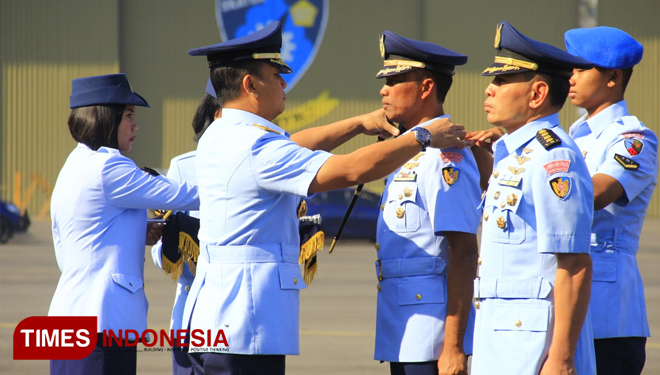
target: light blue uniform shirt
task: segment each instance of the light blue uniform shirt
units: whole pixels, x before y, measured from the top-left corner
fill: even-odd
[[[183,262],[183,270],[181,275],[177,281],[177,286],[171,319],[170,329],[178,330],[182,324],[182,317],[186,299],[194,279],[194,276],[190,270],[187,262]],[[197,183],[196,175],[195,160],[196,151],[193,151],[177,156],[171,160],[170,166],[166,177],[171,180],[186,181],[193,184]],[[160,240],[151,250],[153,260],[155,265],[162,269],[162,243]],[[192,217],[199,218],[199,210],[184,212]]]
[[[310,185],[320,168],[333,155],[323,151],[313,151],[299,146],[288,138],[283,130],[267,120],[248,112],[232,109],[223,109],[222,118],[214,121],[199,142],[197,152],[197,175],[201,198],[200,247],[196,276],[185,307],[183,327],[213,332],[213,338],[221,328],[228,339],[228,348],[203,346],[211,351],[241,354],[299,354],[298,324],[299,308],[299,289],[305,288],[298,263],[300,247],[299,226],[296,210],[301,198],[307,196]]]
[[[469,149],[448,148],[444,149],[428,148],[389,176],[381,201],[382,210],[378,220],[377,233],[378,260],[375,273],[380,277],[377,304],[375,359],[394,362],[419,362],[437,360],[443,349],[447,294],[446,265],[449,259],[448,241],[442,235],[445,230],[477,234],[481,214],[477,207],[480,199],[479,174],[473,154]],[[465,337],[465,352],[471,354],[474,311],[471,311],[469,322]],[[432,120],[418,126],[428,125]]]
[[[146,208],[183,210],[199,208],[199,197],[195,186],[185,182],[171,181],[162,176],[153,176],[141,170],[129,159],[121,155],[118,150],[103,147],[95,151],[80,143],[69,156],[58,177],[51,199],[51,214],[54,246],[58,265],[62,273],[49,310],[49,316],[97,316],[98,332],[105,330],[134,330],[140,333],[147,329],[147,314],[148,304],[143,287],[147,215]]]
[[[473,357],[471,375],[497,374],[537,375],[547,357],[551,342],[554,323],[553,289],[557,268],[556,253],[589,253],[590,230],[593,213],[593,185],[578,147],[560,126],[558,114],[553,114],[525,125],[511,134],[507,134],[495,143],[495,163],[488,189],[482,202],[483,212],[479,275],[475,281],[475,297],[479,305],[476,316]],[[590,321],[588,313],[576,349],[575,362],[578,374],[595,374],[595,361]],[[541,129],[550,129],[562,143],[546,150],[536,137]]]
[[[624,189],[624,196],[603,209],[595,211],[591,237],[591,254],[593,261],[593,279],[591,305],[594,338],[631,337],[646,337],[650,336],[645,304],[643,283],[635,257],[639,246],[639,239],[647,209],[657,182],[658,168],[658,140],[655,134],[635,117],[629,115],[625,100],[612,105],[589,119],[581,118],[572,125],[569,132],[573,137],[582,123],[584,128],[575,141],[582,151],[591,176],[598,173],[607,175],[616,179]]]

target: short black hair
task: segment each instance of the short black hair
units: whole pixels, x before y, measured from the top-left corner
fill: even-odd
[[[72,109],[67,122],[71,135],[76,142],[83,143],[91,149],[95,151],[102,147],[108,147],[118,149],[118,128],[121,122],[126,105],[122,104],[111,104],[109,105],[101,105],[80,107]]]
[[[217,99],[206,93],[198,106],[192,121],[192,126],[195,133],[193,140],[197,143],[206,130],[215,119],[215,115],[220,106]]]
[[[444,103],[448,92],[452,85],[453,81],[453,77],[447,74],[442,73],[437,71],[426,69],[416,69],[416,79],[420,82],[424,79],[428,78],[432,79],[435,84],[436,88],[436,100],[440,103]]]
[[[549,92],[550,104],[554,107],[562,108],[566,101],[570,88],[569,77],[565,77],[556,75],[539,72],[526,72],[526,80],[532,80],[536,76],[540,77],[543,81],[547,83],[549,87]]]
[[[240,96],[242,81],[246,75],[253,75],[261,78],[261,71],[262,67],[265,62],[250,60],[244,61],[234,62],[228,65],[215,68],[211,71],[211,78],[212,84],[217,94],[217,100],[220,106],[224,106],[228,102],[236,99]]]

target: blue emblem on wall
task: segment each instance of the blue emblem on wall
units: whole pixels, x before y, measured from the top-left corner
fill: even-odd
[[[216,0],[216,16],[221,36],[223,41],[247,35],[262,28],[270,22],[278,20],[282,25],[282,58],[293,70],[293,74],[283,74],[282,76],[287,83],[286,92],[290,91],[301,78],[312,63],[318,51],[324,35],[328,17],[329,0]]]

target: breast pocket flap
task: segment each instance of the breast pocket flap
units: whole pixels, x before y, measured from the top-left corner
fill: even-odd
[[[414,278],[407,280],[400,280],[398,286],[398,301],[399,305],[429,304],[432,303],[445,303],[445,286],[444,277],[436,277],[432,278]]]
[[[543,306],[508,305],[510,306],[499,306],[493,315],[493,326],[495,330],[522,331],[526,331],[547,332],[549,323],[549,307]]]
[[[141,277],[121,274],[114,273],[116,274],[112,274],[112,278],[114,282],[123,287],[132,293],[135,293],[143,287],[143,281]]]
[[[299,265],[287,263],[283,263],[278,265],[280,279],[280,283],[281,289],[305,289],[306,285],[302,277]]]

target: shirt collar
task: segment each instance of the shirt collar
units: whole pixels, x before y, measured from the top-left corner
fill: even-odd
[[[450,116],[449,114],[445,114],[445,115],[440,116],[419,124],[408,130],[401,135],[408,133],[414,129],[428,125],[434,121],[435,121],[442,118],[450,118]]]
[[[582,122],[586,122],[594,137],[598,137],[605,129],[617,119],[628,114],[628,109],[625,99],[606,108],[591,118],[587,119],[588,114],[584,115],[573,124],[579,126]]]
[[[545,128],[554,128],[560,124],[558,112],[536,120],[524,125],[511,134],[506,134],[497,141],[495,143],[495,148],[499,142],[503,142],[510,154],[514,152],[514,151],[528,143],[531,139],[535,137],[538,131]]]

